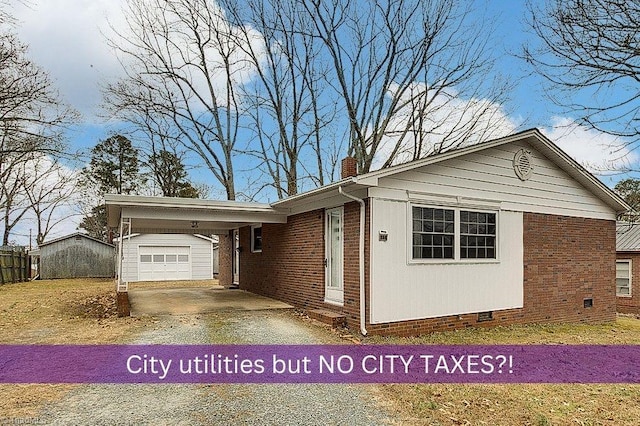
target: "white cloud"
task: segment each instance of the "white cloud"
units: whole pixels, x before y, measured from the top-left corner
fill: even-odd
[[[115,55],[108,46],[103,35],[109,32],[108,21],[116,27],[122,25],[124,18],[121,9],[124,0],[40,0],[27,6],[16,4],[14,14],[18,21],[18,33],[21,40],[29,45],[29,55],[37,63],[49,72],[67,102],[84,114],[85,118],[90,121],[94,118],[100,98],[99,80],[120,74],[120,66]]]
[[[638,162],[639,158],[636,152],[630,150],[624,140],[580,125],[570,118],[556,116],[551,118],[551,124],[549,128],[540,128],[541,132],[555,143],[568,154],[591,172],[597,174],[605,174],[628,169],[630,165]]]
[[[426,136],[419,157],[424,157],[438,151],[445,151],[452,148],[471,145],[494,138],[505,136],[514,132],[518,127],[520,123],[507,115],[502,106],[485,99],[475,98],[467,99],[460,97],[459,93],[452,87],[439,91],[427,89],[425,83],[416,83],[412,89],[413,93],[426,91],[428,107],[423,115],[425,119],[422,130]],[[397,144],[398,137],[389,135],[385,137],[380,146],[373,163],[373,169],[381,167]],[[396,130],[404,129],[408,120],[418,115],[409,104],[392,118],[388,129],[391,134]],[[409,134],[405,138],[393,164],[403,163],[412,159],[415,149],[415,138]],[[402,100],[404,102],[414,95],[407,93]],[[392,87],[391,93],[398,88]]]

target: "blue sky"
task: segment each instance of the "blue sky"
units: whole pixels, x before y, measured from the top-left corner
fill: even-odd
[[[98,105],[100,101],[99,82],[118,76],[120,71],[119,64],[105,42],[103,34],[109,32],[109,23],[118,28],[124,23],[121,8],[125,0],[33,0],[29,7],[15,5],[15,14],[19,21],[18,33],[21,39],[30,46],[30,57],[44,68],[49,71],[66,100],[83,114],[84,121],[68,134],[71,147],[86,152],[100,140],[108,136],[114,129],[98,116]],[[537,127],[579,161],[588,164],[597,163],[608,155],[607,148],[599,145],[610,143],[610,138],[583,128],[575,128],[569,132],[561,125],[571,123],[573,117],[567,116],[543,97],[541,78],[531,75],[523,62],[512,56],[531,35],[526,29],[524,23],[526,10],[525,1],[492,0],[477,0],[474,4],[490,19],[496,19],[496,30],[494,48],[500,56],[496,70],[516,80],[510,103],[503,106],[511,120],[522,128]],[[194,180],[215,183],[211,174],[194,171]],[[618,174],[600,177],[608,185],[613,186],[622,176]],[[637,169],[638,158],[632,155],[633,164]]]

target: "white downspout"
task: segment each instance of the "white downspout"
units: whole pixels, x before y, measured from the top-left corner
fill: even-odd
[[[360,328],[361,334],[365,336],[367,335],[366,324],[366,306],[365,283],[365,267],[364,263],[365,235],[365,210],[366,206],[364,200],[351,195],[344,192],[342,186],[339,186],[338,189],[340,194],[360,204],[360,224],[359,247],[359,272],[360,298]]]

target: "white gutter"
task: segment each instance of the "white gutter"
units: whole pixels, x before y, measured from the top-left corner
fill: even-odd
[[[365,208],[366,208],[364,200],[351,195],[344,192],[342,186],[338,186],[338,190],[340,194],[360,204],[360,218],[359,253],[359,272],[360,298],[360,328],[361,334],[365,336],[367,335],[366,324],[366,306],[365,283],[364,247],[365,245]]]

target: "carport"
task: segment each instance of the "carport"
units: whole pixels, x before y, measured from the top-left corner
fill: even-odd
[[[147,234],[192,234],[217,235],[231,238],[234,231],[241,227],[269,223],[287,223],[286,213],[277,210],[267,204],[183,198],[138,196],[107,194],[105,200],[107,215],[107,226],[112,230],[118,230],[119,236],[126,237],[134,233]],[[119,238],[118,255],[116,268],[118,300],[119,306],[126,303],[128,312],[128,295],[129,283],[122,279],[122,246],[124,238]],[[221,253],[221,258],[226,255],[232,261],[227,265],[221,265],[221,274],[223,267],[231,268],[237,255],[234,245],[230,245],[226,248],[230,253]]]
[[[132,316],[152,315],[197,314],[222,311],[245,311],[283,309],[291,309],[293,306],[277,300],[236,289],[232,290],[221,287],[216,288],[191,287],[187,288],[157,288],[133,289],[128,292]]]

